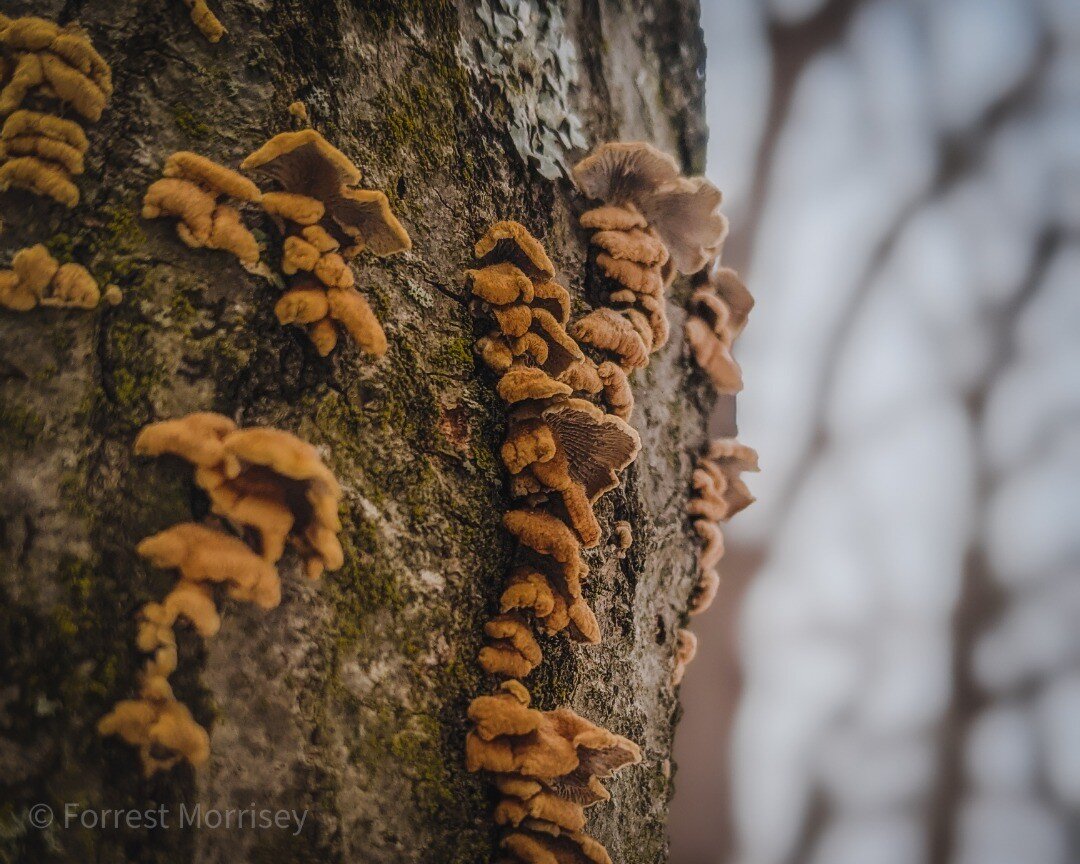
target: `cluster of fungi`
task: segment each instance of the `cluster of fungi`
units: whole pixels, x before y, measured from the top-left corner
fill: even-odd
[[[81,195],[73,179],[84,172],[89,141],[79,121],[63,116],[68,109],[84,121],[98,121],[112,92],[111,70],[84,32],[37,17],[9,18],[0,13],[0,174],[0,191],[20,189],[71,208],[77,205]],[[111,285],[103,292],[94,277],[81,264],[57,262],[41,244],[17,250],[8,269],[0,269],[0,308],[23,313],[39,306],[93,309],[103,296],[112,304],[120,301],[119,289]]]
[[[70,262],[62,264],[52,257],[44,245],[39,244],[16,251],[13,257],[10,269],[0,269],[0,307],[19,312],[25,312],[39,306],[94,309],[102,298],[114,306],[121,298],[120,289],[111,284],[102,292],[98,283],[86,268],[79,264]]]
[[[577,642],[598,643],[601,627],[581,591],[588,570],[580,549],[598,546],[602,533],[593,508],[600,496],[619,485],[618,473],[634,460],[640,448],[639,436],[624,420],[583,397],[602,391],[601,374],[564,328],[569,320],[569,294],[554,281],[555,268],[539,242],[520,223],[503,222],[493,225],[475,246],[478,268],[467,271],[478,310],[491,315],[497,327],[478,341],[477,352],[498,377],[497,392],[508,408],[508,432],[501,451],[515,505],[504,517],[504,527],[518,540],[514,566],[501,594],[498,614],[484,626],[487,639],[478,659],[485,672],[507,679],[495,695],[475,698],[468,712],[473,725],[467,740],[467,768],[490,772],[501,797],[494,817],[508,829],[501,843],[510,861],[609,861],[604,847],[584,833],[584,807],[609,798],[599,780],[641,758],[636,744],[593,725],[566,708],[544,713],[530,708],[528,690],[519,682],[543,661],[533,627],[550,636],[562,632]]]
[[[538,711],[522,683],[544,660],[537,633],[595,645],[602,630],[581,588],[589,572],[581,551],[598,546],[603,532],[593,508],[639,454],[640,438],[629,422],[635,404],[628,377],[670,338],[664,293],[678,274],[703,273],[691,298],[684,336],[695,361],[720,395],[741,391],[742,375],[731,351],[754,302],[735,272],[719,264],[727,223],[719,211],[720,193],[702,177],[683,178],[674,160],[646,143],[606,143],[574,167],[574,181],[588,199],[603,202],[580,216],[607,284],[603,304],[570,325],[570,298],[541,243],[516,221],[495,223],[475,245],[476,268],[467,271],[476,310],[494,325],[475,345],[480,358],[498,377],[497,392],[506,405],[508,429],[501,451],[513,505],[502,521],[518,545],[478,660],[484,671],[503,680],[494,693],[471,701],[466,749],[468,771],[487,771],[499,794],[494,821],[504,828],[502,861],[532,864],[611,864],[605,847],[585,833],[585,808],[611,797],[601,781],[642,759],[638,745],[565,709]],[[165,597],[140,609],[136,643],[145,660],[136,698],[120,701],[97,729],[137,747],[146,776],[185,762],[198,766],[210,757],[209,734],[174,695],[169,679],[179,665],[177,626],[184,622],[204,639],[220,630],[219,592],[269,611],[282,600],[278,564],[291,545],[311,580],[343,565],[339,515],[341,487],[314,447],[279,429],[238,426],[220,414],[197,413],[148,425],[134,442],[137,455],[177,457],[189,463],[212,512],[205,521],[176,524],[138,543],[137,555],[178,577]],[[356,286],[350,262],[365,249],[380,257],[409,250],[412,242],[382,192],[359,188],[361,170],[313,128],[277,134],[242,161],[239,172],[187,150],[171,154],[143,199],[144,218],[170,217],[187,247],[228,251],[247,269],[283,287],[274,311],[280,323],[300,326],[322,357],[335,350],[341,328],[369,355],[387,351],[386,333]],[[15,187],[74,208],[89,141],[79,121],[98,121],[112,91],[111,70],[82,31],[35,17],[0,16],[0,192]],[[689,615],[706,610],[717,591],[724,540],[720,525],[754,501],[740,475],[757,469],[757,453],[730,438],[713,440],[696,464],[688,510],[702,543]],[[117,287],[101,288],[84,266],[56,261],[41,244],[16,251],[9,269],[0,269],[0,307],[22,312],[40,305],[94,308],[102,298],[118,303]],[[262,262],[264,251],[244,219],[244,207],[265,213],[280,235],[279,277]],[[214,43],[226,32],[204,0],[185,0],[196,26]],[[697,645],[692,633],[679,629],[675,676],[677,684]],[[617,522],[611,536],[621,555],[633,543],[629,523]],[[303,103],[293,103],[289,113],[307,123]]]
[[[52,199],[69,208],[78,205],[80,194],[73,178],[83,173],[88,141],[80,122],[60,115],[68,109],[83,120],[97,123],[112,92],[111,69],[84,32],[37,17],[8,18],[0,13],[0,118],[5,118],[0,133],[0,191],[15,187]]]
[[[587,198],[604,202],[580,215],[580,225],[590,231],[590,244],[597,250],[596,264],[611,284],[605,304],[576,321],[570,332],[579,341],[615,358],[602,364],[606,396],[619,394],[608,405],[620,416],[628,420],[634,403],[626,376],[649,363],[650,356],[668,343],[669,327],[665,306],[665,292],[678,273],[695,274],[719,251],[727,232],[727,220],[718,210],[722,194],[703,177],[684,178],[673,158],[645,142],[609,143],[602,144],[574,167],[573,176],[578,188]]]
[[[275,188],[265,192],[248,177],[198,154],[183,151],[172,154],[164,164],[163,177],[147,188],[142,213],[145,218],[174,217],[179,238],[191,248],[221,249],[232,254],[251,272],[268,275],[256,237],[244,223],[239,206],[254,205],[270,217],[282,238],[280,268],[288,284],[274,308],[280,323],[301,326],[320,356],[328,355],[337,346],[339,326],[366,352],[377,357],[384,354],[388,345],[383,329],[364,297],[355,288],[355,277],[349,262],[366,249],[381,257],[411,249],[411,239],[391,211],[386,196],[380,191],[355,188],[362,176],[360,170],[316,130],[308,129],[276,135],[242,162],[241,170],[266,178]]]
[[[205,762],[210,752],[208,732],[196,722],[188,708],[175,698],[168,680],[179,664],[175,626],[183,619],[202,638],[215,636],[221,625],[214,587],[224,590],[230,598],[251,603],[266,611],[277,606],[282,596],[277,564],[291,545],[302,558],[305,574],[312,579],[343,564],[343,552],[338,537],[341,488],[314,448],[286,431],[264,427],[238,428],[230,418],[215,413],[194,413],[179,419],[158,422],[145,427],[134,442],[138,455],[178,457],[193,465],[195,483],[207,495],[213,516],[211,524],[188,522],[175,525],[140,541],[135,552],[155,567],[175,571],[179,578],[163,600],[146,604],[139,613],[137,646],[148,658],[140,675],[138,698],[119,702],[97,725],[101,735],[116,735],[138,748],[145,775],[169,769],[183,760],[197,766]]]

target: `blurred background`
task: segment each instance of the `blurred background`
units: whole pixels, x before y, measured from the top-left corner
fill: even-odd
[[[683,683],[672,832],[672,864],[1071,864],[1080,860],[1080,0],[701,0],[708,49],[709,175],[723,191],[733,230],[723,260],[743,273],[758,302],[736,351],[747,385],[736,406],[739,437],[759,450],[763,472],[748,479],[759,501],[729,525],[722,594],[709,612],[691,622],[701,648]],[[734,430],[735,406],[724,404],[716,417],[716,433]]]

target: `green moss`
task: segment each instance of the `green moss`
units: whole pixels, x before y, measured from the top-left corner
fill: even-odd
[[[0,440],[6,448],[29,450],[40,440],[46,428],[45,422],[32,408],[5,397],[0,403]]]
[[[206,140],[212,135],[213,127],[203,119],[187,104],[178,102],[173,105],[171,111],[176,126],[188,137],[201,140]]]

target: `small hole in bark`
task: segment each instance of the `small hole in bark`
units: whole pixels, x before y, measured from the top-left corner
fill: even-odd
[[[405,196],[407,187],[403,176],[398,179],[396,186],[396,190],[398,198],[402,198]]]
[[[662,616],[658,615],[657,618],[657,622],[656,641],[658,645],[664,645],[667,639],[667,630],[666,625]]]

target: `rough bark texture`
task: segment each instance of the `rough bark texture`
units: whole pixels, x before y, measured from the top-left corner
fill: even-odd
[[[92,140],[81,205],[71,212],[19,193],[1,195],[0,260],[37,241],[125,290],[122,305],[93,312],[44,310],[0,316],[0,861],[479,862],[494,856],[490,792],[463,768],[464,711],[470,698],[491,689],[475,662],[483,620],[490,614],[512,551],[499,519],[507,507],[497,449],[504,431],[501,404],[470,350],[478,332],[460,274],[481,231],[496,218],[517,218],[543,239],[581,313],[598,299],[576,215],[582,205],[566,180],[550,181],[521,159],[505,127],[517,101],[537,98],[529,68],[506,69],[507,87],[497,90],[470,57],[489,33],[473,4],[410,0],[383,4],[341,0],[228,0],[214,5],[231,33],[216,47],[200,38],[181,0],[3,2],[3,11],[82,23],[113,67],[117,91]],[[132,439],[142,424],[193,410],[218,410],[245,424],[277,424],[320,446],[345,487],[345,567],[312,585],[285,559],[283,603],[270,613],[226,602],[221,634],[204,644],[185,632],[174,688],[213,735],[210,765],[142,778],[134,750],[95,734],[94,724],[117,700],[131,696],[140,659],[134,647],[136,609],[164,593],[172,578],[133,556],[138,539],[207,510],[184,465],[132,458]],[[623,864],[665,860],[670,746],[677,709],[671,681],[675,632],[691,589],[694,547],[682,517],[693,452],[703,439],[702,392],[681,350],[682,282],[671,292],[672,341],[635,381],[642,454],[601,508],[604,525],[623,517],[633,524],[635,545],[621,562],[608,544],[588,556],[595,573],[588,585],[606,640],[591,650],[548,639],[545,662],[528,683],[540,708],[564,705],[641,743],[646,758],[610,784],[614,800],[591,811],[590,829]],[[365,184],[385,191],[414,239],[414,252],[385,261],[363,258],[357,280],[386,327],[391,349],[377,364],[346,343],[328,361],[317,357],[299,329],[279,327],[272,310],[276,291],[220,253],[187,250],[167,222],[142,222],[138,202],[169,152],[189,148],[231,165],[289,122],[286,105],[303,98],[316,126],[365,170]],[[702,169],[701,40],[694,0],[563,3],[566,37],[577,43],[580,78],[570,97],[587,139],[645,138],[676,154],[690,171]],[[312,810],[303,831],[32,828],[24,814],[36,802],[94,808],[264,807]]]

